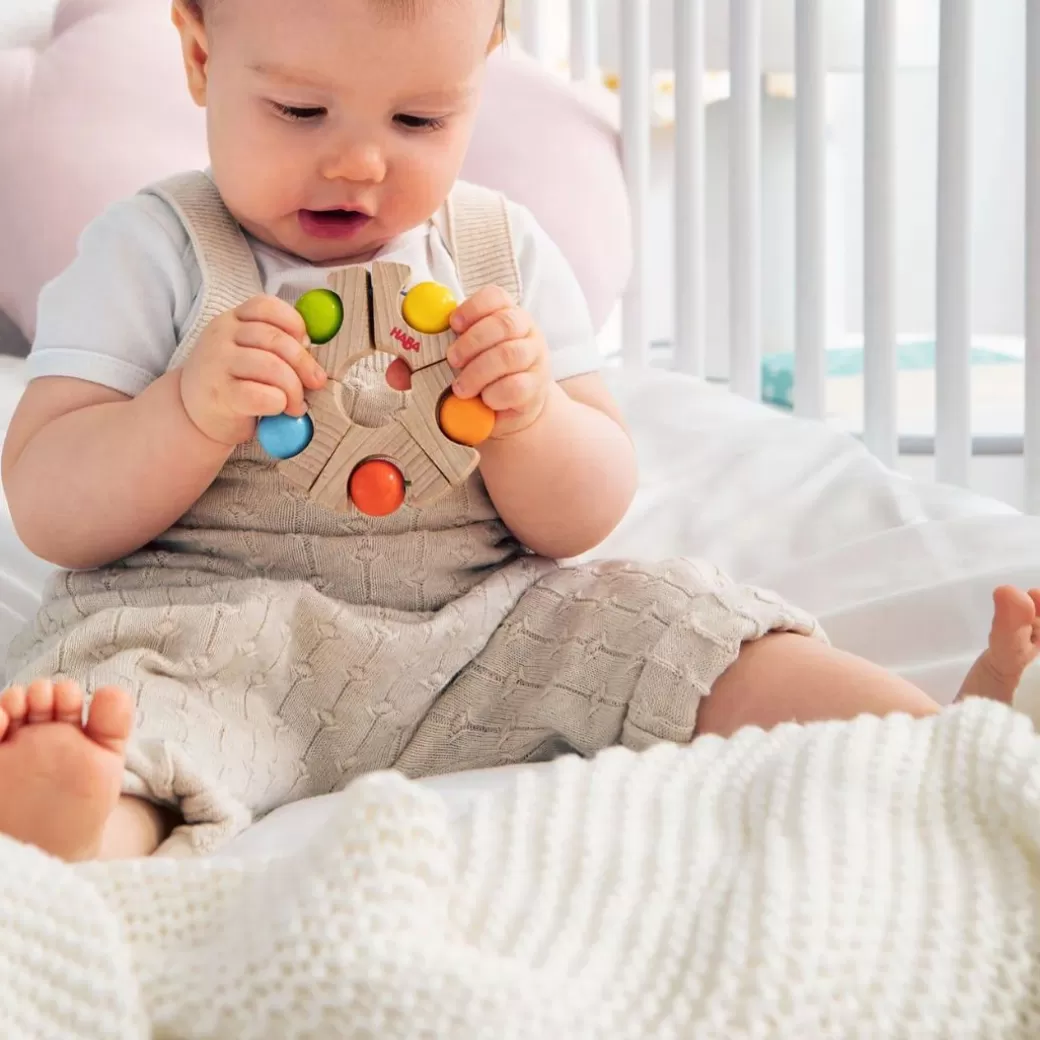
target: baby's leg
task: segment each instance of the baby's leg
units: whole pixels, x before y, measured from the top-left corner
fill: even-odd
[[[0,694],[0,832],[67,860],[127,857],[151,854],[164,836],[165,823],[159,810],[141,800],[120,797],[124,766],[124,753],[133,718],[132,700],[124,691],[110,687],[100,689],[93,699],[86,722],[82,721],[83,693],[76,683],[42,681],[33,682],[27,689],[12,687]]]
[[[832,719],[850,719],[863,714],[883,716],[894,712],[926,717],[939,711],[939,705],[916,687],[879,666],[802,635],[775,633],[744,644],[735,662],[719,677],[709,696],[701,701],[697,718],[697,733],[727,736],[748,725],[769,728],[785,722],[803,723]]]
[[[994,614],[988,646],[975,662],[965,678],[958,696],[958,700],[968,696],[978,696],[1010,704],[1024,672],[1040,652],[1040,590],[1034,589],[1027,593],[1014,587],[1004,586],[994,591]]]

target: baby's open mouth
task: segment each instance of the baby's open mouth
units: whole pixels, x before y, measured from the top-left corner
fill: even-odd
[[[352,236],[371,220],[368,215],[356,210],[338,209],[329,210],[300,210],[299,217],[301,227],[307,234],[324,238],[343,238]]]

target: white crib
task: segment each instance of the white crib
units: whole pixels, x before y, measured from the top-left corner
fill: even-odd
[[[973,0],[940,0],[936,254],[935,475],[943,482],[967,487],[973,448],[970,357],[972,334],[971,296]],[[863,297],[864,301],[863,434],[867,445],[885,464],[895,464],[898,452],[896,348],[896,93],[898,0],[865,0],[862,32],[865,120]],[[760,178],[763,0],[729,0],[729,354],[729,386],[737,394],[757,399],[761,391],[762,320],[761,301],[762,234]],[[823,419],[828,320],[827,313],[824,21],[828,0],[789,0],[795,42],[796,122],[796,261],[792,273],[796,302],[794,411],[803,418]],[[712,0],[674,0],[675,134],[675,368],[699,376],[705,372],[706,263],[705,7]],[[651,113],[650,11],[655,0],[619,0],[621,127],[624,166],[631,202],[635,265],[623,306],[624,364],[645,365],[648,355],[647,288],[655,276],[648,238]],[[1040,4],[1019,0],[1026,5],[1026,145],[1024,415],[1025,503],[1028,512],[1040,511],[1040,365]],[[519,0],[513,9],[525,48],[545,58],[548,22],[569,7],[571,77],[582,80],[596,75],[601,4],[595,0]]]

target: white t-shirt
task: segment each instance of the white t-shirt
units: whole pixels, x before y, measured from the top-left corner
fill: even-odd
[[[135,397],[164,372],[182,336],[190,327],[200,300],[201,275],[187,232],[172,209],[156,195],[140,194],[115,204],[90,224],[81,236],[75,261],[41,291],[36,336],[28,361],[29,378],[56,376],[80,378]],[[553,377],[558,380],[599,370],[600,357],[588,308],[577,280],[564,256],[525,207],[508,204],[522,287],[522,304],[542,330],[551,352]],[[437,224],[433,220],[408,232],[386,246],[377,259],[408,264],[415,282],[431,280],[450,287],[460,300],[462,293],[455,267]],[[324,269],[249,237],[266,293],[276,296],[288,289],[306,290],[324,285]]]

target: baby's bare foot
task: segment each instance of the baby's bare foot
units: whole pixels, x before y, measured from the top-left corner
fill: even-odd
[[[1040,653],[1040,590],[1034,589],[1027,592],[1005,585],[994,592],[994,614],[988,646],[972,667],[962,686],[961,696],[979,696],[1010,704],[1024,672]]]
[[[27,688],[11,687],[0,694],[0,832],[67,860],[87,860],[97,854],[104,826],[120,797],[125,747],[133,721],[132,699],[123,691],[109,686],[98,691],[92,700],[86,722],[82,720],[84,695],[76,683],[39,680]]]

